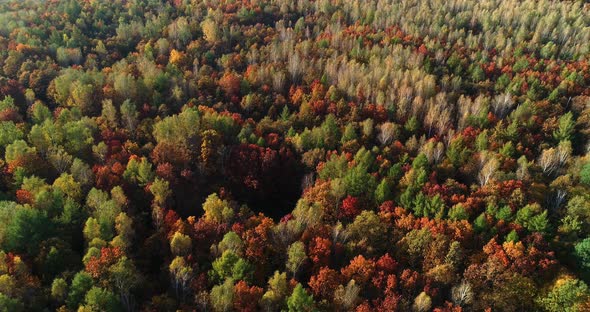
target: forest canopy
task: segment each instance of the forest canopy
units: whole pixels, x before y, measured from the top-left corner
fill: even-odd
[[[268,0],[5,0],[0,7],[0,311],[244,311],[388,311],[445,312],[478,311],[590,312],[590,5],[583,1],[515,0]]]

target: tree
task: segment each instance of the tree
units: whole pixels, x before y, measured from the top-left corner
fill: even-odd
[[[140,275],[131,259],[124,256],[121,258],[113,265],[109,269],[109,281],[117,292],[118,291],[120,300],[127,310],[130,310],[132,306],[131,291],[140,283]]]
[[[0,121],[0,148],[3,148],[15,141],[23,138],[23,134],[21,130],[17,128],[13,121]]]
[[[243,250],[244,244],[242,240],[238,234],[232,231],[230,231],[224,235],[223,239],[218,245],[218,252],[222,253],[226,251],[230,251],[237,255],[243,255]]]
[[[584,282],[577,279],[568,279],[566,280],[559,280],[549,293],[544,297],[540,298],[539,302],[544,310],[550,312],[556,312],[560,311],[569,312],[581,311],[578,308],[581,304],[588,300],[590,293],[588,287]]]
[[[309,282],[309,286],[311,289],[313,294],[318,298],[325,299],[331,301],[334,295],[334,292],[337,288],[340,283],[341,277],[336,271],[327,267],[322,267],[317,274],[312,276]]]
[[[478,179],[482,187],[486,185],[487,185],[490,180],[496,173],[499,168],[500,163],[499,162],[496,157],[492,156],[485,160],[481,161],[485,161],[478,175]]]
[[[286,273],[280,273],[279,271],[275,271],[274,275],[269,279],[267,291],[264,294],[260,302],[262,307],[270,311],[282,310],[281,309],[284,305],[285,299],[288,293],[288,286],[286,277]]]
[[[232,310],[234,298],[234,287],[233,280],[228,278],[224,282],[223,284],[214,286],[211,291],[210,298],[214,311],[219,312],[227,312]]]
[[[136,128],[138,123],[138,119],[139,113],[137,112],[135,104],[128,99],[121,104],[120,109],[121,119],[125,127],[130,134],[134,136]]]
[[[235,280],[250,280],[252,275],[253,269],[251,264],[242,258],[241,258],[232,252],[227,249],[221,256],[212,263],[212,269],[209,273],[210,278],[215,281],[222,281],[228,278]]]
[[[389,184],[388,179],[382,179],[382,181],[378,184],[376,189],[375,190],[375,201],[379,204],[381,204],[386,201],[391,200],[393,196],[392,187],[390,183]]]
[[[152,164],[143,156],[139,162],[137,157],[131,157],[122,176],[128,181],[132,183],[136,183],[143,187],[150,183],[154,180],[154,172],[152,168]]]
[[[164,206],[168,197],[172,194],[172,192],[169,187],[169,182],[165,180],[159,178],[155,178],[154,182],[153,182],[150,187],[150,192],[153,194],[154,198],[154,203],[159,206]]]
[[[575,245],[575,249],[574,254],[577,259],[579,264],[582,269],[588,272],[590,272],[590,238],[586,238],[580,242]]]
[[[258,303],[262,297],[263,293],[263,288],[255,286],[250,286],[244,281],[238,281],[234,287],[234,310],[246,312],[254,312],[259,310],[259,306]]]
[[[93,281],[91,276],[85,272],[78,272],[74,277],[72,281],[66,302],[68,307],[73,310],[77,308],[80,303],[85,299],[86,293],[90,290],[93,285]]]
[[[120,246],[115,246],[124,249],[128,248],[132,243],[132,239],[134,234],[133,221],[126,213],[122,212],[118,214],[115,220],[115,227],[117,231],[118,235],[112,240],[120,242]]]
[[[51,237],[54,232],[53,222],[48,217],[46,212],[31,208],[21,207],[16,212],[10,223],[5,226],[7,226],[5,235],[4,247],[8,250],[18,252],[26,252],[31,255],[36,255],[39,249],[39,246],[41,242]]]
[[[170,242],[170,246],[172,253],[176,256],[185,256],[189,254],[190,254],[192,247],[192,241],[190,237],[179,232],[175,232]]]
[[[473,293],[471,285],[467,281],[463,281],[459,284],[454,286],[451,291],[451,295],[453,302],[457,305],[461,306],[465,306],[471,304],[473,297]]]
[[[189,287],[189,284],[193,277],[193,271],[191,267],[185,262],[184,258],[176,256],[169,266],[169,271],[171,275],[176,295],[182,301]]]
[[[219,35],[218,25],[211,18],[207,18],[201,23],[201,27],[205,38],[209,43],[213,43],[217,42]]]
[[[305,250],[305,246],[303,242],[297,241],[290,245],[287,252],[288,256],[286,267],[296,277],[302,264],[306,261],[307,257]]]
[[[97,287],[92,287],[87,293],[85,297],[85,302],[83,311],[124,311],[124,310],[121,304],[113,293],[106,289]]]
[[[572,112],[568,112],[559,118],[558,124],[558,128],[553,133],[553,137],[558,141],[567,141],[571,140],[573,135],[575,126],[575,122]]]
[[[350,280],[346,286],[340,285],[336,290],[334,294],[334,303],[346,309],[352,309],[358,302],[360,292],[361,288],[357,285],[355,280]]]
[[[234,213],[233,209],[229,205],[229,203],[225,200],[220,199],[216,193],[212,193],[214,194],[209,195],[203,204],[204,216],[205,219],[212,222],[221,223],[229,222],[233,217]]]
[[[413,311],[420,312],[425,312],[430,310],[432,305],[432,301],[430,296],[428,296],[425,292],[421,292],[415,299],[412,307]]]
[[[343,179],[347,194],[353,196],[358,197],[364,194],[371,193],[374,191],[376,182],[374,177],[367,172],[367,169],[361,166],[356,166],[347,172]]]
[[[582,169],[580,172],[580,181],[587,186],[590,186],[590,162],[586,162],[582,167]]]
[[[66,299],[67,295],[68,286],[66,282],[63,278],[56,278],[52,283],[51,290],[51,294],[52,298],[59,302],[63,302]]]
[[[295,287],[292,294],[287,299],[287,306],[289,312],[298,312],[315,311],[313,297],[307,293],[299,282]]]
[[[551,148],[543,150],[538,160],[539,165],[545,174],[550,175],[557,171],[559,168],[559,154],[555,148]]]
[[[383,238],[386,237],[387,229],[376,214],[372,211],[365,210],[361,212],[347,228],[352,246],[363,248],[370,252],[375,252],[381,248],[385,242]]]
[[[392,141],[399,130],[397,125],[391,122],[387,122],[382,124],[379,126],[379,133],[377,136],[377,138],[381,144],[382,145],[389,145]]]
[[[23,303],[16,299],[12,298],[9,297],[2,293],[0,293],[0,310],[8,312],[18,312],[25,311]]]

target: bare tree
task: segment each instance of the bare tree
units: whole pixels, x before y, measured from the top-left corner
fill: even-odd
[[[379,133],[377,136],[378,141],[383,145],[389,145],[393,139],[396,132],[397,128],[395,124],[391,122],[386,122],[382,124],[381,124],[379,128]]]
[[[559,169],[559,156],[557,150],[554,148],[550,148],[542,151],[542,153],[538,159],[538,163],[542,170],[544,174],[549,175],[553,174],[555,172]]]
[[[511,94],[507,93],[503,93],[496,96],[492,102],[492,109],[495,115],[499,118],[504,118],[512,107],[513,107],[514,103]]]
[[[471,285],[467,282],[466,281],[462,281],[459,285],[454,286],[451,291],[451,294],[452,300],[456,305],[463,306],[468,305],[472,302],[473,298],[473,293]]]
[[[491,179],[498,170],[500,164],[497,158],[493,156],[486,156],[489,154],[480,154],[480,162],[486,161],[484,162],[478,175],[478,179],[481,186],[485,186]]]

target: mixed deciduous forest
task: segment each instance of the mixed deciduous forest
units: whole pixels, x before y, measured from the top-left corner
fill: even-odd
[[[33,311],[289,311],[413,311],[417,312],[504,311],[590,312],[590,5],[582,1],[514,0],[83,0],[9,0],[0,2],[0,311],[15,312]]]

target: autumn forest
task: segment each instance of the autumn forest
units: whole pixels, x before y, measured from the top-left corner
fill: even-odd
[[[54,311],[67,312],[133,311],[290,312],[446,312],[494,311],[590,312],[590,4],[579,0],[0,0],[0,312]]]

